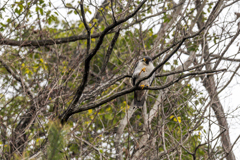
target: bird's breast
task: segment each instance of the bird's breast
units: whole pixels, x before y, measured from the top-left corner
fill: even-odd
[[[140,76],[138,77],[141,78],[146,77],[147,76],[151,73],[154,68],[150,67],[151,66],[146,66],[145,69],[146,69],[145,72],[141,72]]]

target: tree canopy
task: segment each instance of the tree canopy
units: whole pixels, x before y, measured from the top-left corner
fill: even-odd
[[[237,8],[240,4],[237,0],[230,1],[184,0],[149,0],[129,0],[80,1],[74,0],[69,1],[35,0],[3,0],[0,4],[0,81],[0,123],[1,127],[0,144],[0,152],[3,159],[105,159],[219,159],[236,160],[233,150],[240,137],[232,139],[229,132],[228,117],[240,111],[237,107],[228,112],[219,95],[227,88],[234,78],[238,78],[240,65],[238,39],[240,29],[239,14]],[[144,88],[147,92],[146,101],[142,108],[136,108],[133,104],[133,91],[142,89],[138,85],[132,85],[131,78],[136,63],[144,56],[152,57],[155,68],[151,74],[155,73],[156,77],[152,85]]]

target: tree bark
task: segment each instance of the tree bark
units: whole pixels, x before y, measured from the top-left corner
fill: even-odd
[[[235,160],[235,157],[233,151],[231,150],[232,146],[231,141],[230,143],[229,129],[226,117],[224,111],[223,107],[218,96],[218,94],[215,81],[213,75],[209,75],[205,77],[203,81],[203,85],[206,89],[210,97],[212,103],[211,106],[216,116],[216,118],[218,122],[220,130],[220,134],[223,130],[224,131],[222,135],[221,134],[221,139],[223,150],[225,151],[227,160]],[[207,42],[204,44],[203,40],[202,42],[202,46],[204,49],[202,55],[203,53],[203,58],[205,62],[208,60],[210,56],[209,47]],[[209,21],[213,21],[216,17],[222,6],[222,2],[221,0],[217,2],[220,5],[216,5],[216,6],[213,10],[214,14],[211,13],[212,16],[216,16],[214,17],[210,17],[213,18]],[[203,19],[203,15],[201,14],[197,22],[198,27],[199,29],[203,27],[204,25]],[[206,69],[208,70],[212,70],[212,66],[210,64],[206,64]],[[196,7],[197,9],[200,4],[200,1],[198,0],[196,2]],[[209,22],[208,20],[206,23]]]

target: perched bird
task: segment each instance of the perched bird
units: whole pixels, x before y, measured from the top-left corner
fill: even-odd
[[[153,70],[155,68],[150,57],[146,56],[137,63],[132,76],[132,82],[134,86],[138,81],[144,77],[148,76]],[[134,93],[134,105],[138,107],[142,107],[144,103],[145,99],[145,95],[147,91],[145,90],[135,90]],[[139,86],[143,89],[145,87],[147,87],[151,85],[155,77],[155,72],[151,77],[145,80],[140,82]]]

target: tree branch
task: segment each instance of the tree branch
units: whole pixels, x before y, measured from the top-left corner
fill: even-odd
[[[69,115],[71,112],[73,107],[74,108],[82,94],[88,79],[89,72],[90,66],[90,62],[94,55],[96,54],[103,42],[103,40],[108,31],[109,31],[122,23],[123,23],[135,15],[140,9],[147,0],[143,0],[138,6],[133,13],[130,14],[126,17],[117,21],[114,23],[110,25],[104,30],[100,36],[98,41],[95,47],[92,52],[92,53],[89,54],[85,61],[85,63],[83,79],[79,87],[78,88],[73,100],[73,101],[64,113],[60,116],[61,122],[63,124],[65,123],[70,116]]]

